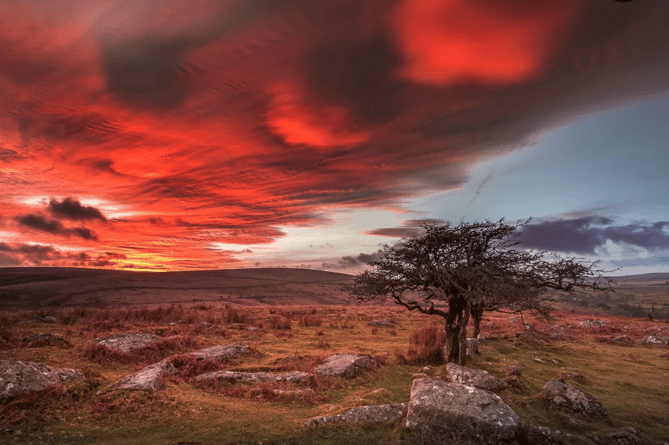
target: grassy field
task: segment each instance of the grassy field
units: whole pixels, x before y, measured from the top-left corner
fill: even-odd
[[[420,372],[446,380],[445,365],[404,364],[411,334],[429,324],[438,324],[442,319],[407,312],[401,308],[370,306],[241,307],[200,303],[149,308],[103,309],[64,309],[38,313],[56,317],[56,323],[37,322],[32,311],[5,311],[0,314],[0,359],[17,359],[82,370],[87,378],[68,388],[60,388],[43,395],[20,398],[0,407],[0,441],[4,443],[195,444],[421,443],[400,424],[325,427],[306,431],[303,423],[313,416],[335,414],[362,405],[408,402],[413,373]],[[591,329],[577,326],[586,316],[558,310],[551,322],[525,317],[529,330],[512,314],[491,313],[484,319],[483,332],[489,338],[483,350],[469,365],[502,378],[508,365],[522,366],[522,390],[504,390],[502,397],[526,423],[546,426],[574,436],[562,436],[566,443],[592,444],[610,432],[632,427],[656,443],[669,442],[669,348],[641,346],[641,337],[653,333],[669,335],[669,323],[626,317],[597,316],[607,325]],[[352,380],[318,377],[311,390],[297,395],[276,396],[272,389],[291,389],[289,385],[195,387],[190,378],[197,370],[190,369],[166,380],[165,387],[153,393],[120,392],[97,395],[97,391],[124,376],[158,360],[208,346],[244,341],[252,347],[252,353],[223,365],[222,369],[249,371],[313,370],[326,355],[349,351],[373,355],[383,365]],[[546,381],[561,377],[598,397],[611,416],[609,422],[588,422],[550,409],[537,395]],[[95,338],[114,334],[143,332],[161,335],[165,339],[137,354],[104,354],[93,347]],[[46,333],[61,334],[67,344],[43,345],[21,341],[25,336]],[[636,343],[630,347],[609,344],[610,337],[628,334]],[[369,326],[371,320],[394,320],[392,327]]]

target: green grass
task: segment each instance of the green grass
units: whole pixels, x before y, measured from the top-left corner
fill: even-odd
[[[53,324],[36,323],[29,312],[8,312],[0,315],[5,327],[0,359],[20,359],[83,370],[86,380],[36,397],[17,400],[4,406],[0,414],[0,443],[163,444],[190,442],[205,444],[393,443],[398,444],[421,443],[419,438],[399,424],[326,427],[314,430],[304,430],[304,422],[313,416],[337,414],[362,405],[408,402],[413,374],[422,371],[433,377],[446,379],[445,366],[414,366],[395,363],[396,351],[407,353],[410,336],[424,326],[441,320],[388,307],[339,307],[231,308],[202,305],[155,310],[90,310],[52,313],[59,321]],[[669,442],[669,348],[640,346],[641,336],[659,330],[667,335],[669,324],[612,316],[604,328],[577,328],[577,322],[588,317],[557,313],[554,323],[564,328],[564,339],[549,339],[549,325],[536,319],[525,320],[536,325],[536,334],[526,337],[520,323],[513,325],[505,314],[490,314],[484,319],[483,330],[489,337],[487,347],[470,365],[502,378],[508,364],[522,365],[523,392],[503,391],[502,396],[524,421],[576,435],[565,443],[593,444],[592,438],[632,426],[655,443]],[[156,359],[154,349],[143,352],[148,355],[98,362],[86,354],[94,338],[120,332],[155,332],[163,329],[191,340],[165,348],[165,354],[182,353],[195,341],[198,348],[241,341],[249,342],[255,352],[225,365],[224,369],[258,371],[312,370],[325,356],[346,350],[370,354],[386,361],[382,367],[366,372],[352,380],[318,377],[315,391],[319,397],[282,401],[261,401],[248,391],[234,396],[212,388],[198,388],[182,377],[168,378],[165,387],[153,393],[125,392],[97,395],[96,391]],[[546,381],[560,377],[598,397],[610,414],[609,422],[588,422],[551,409],[537,396]],[[19,342],[24,335],[53,332],[62,335],[72,346],[27,348]],[[623,333],[637,341],[634,347],[615,346],[598,340]],[[367,321],[395,319],[395,326],[372,328]],[[270,321],[280,315],[282,324]],[[213,326],[201,326],[203,320]]]

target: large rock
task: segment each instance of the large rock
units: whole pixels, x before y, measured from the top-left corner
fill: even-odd
[[[323,375],[351,378],[355,377],[359,369],[369,369],[377,366],[376,360],[367,355],[361,355],[353,353],[340,353],[331,356],[325,359],[322,364],[318,366],[315,370],[316,373]]]
[[[648,335],[643,338],[641,343],[644,345],[669,345],[669,337],[662,336],[658,335]]]
[[[125,377],[97,393],[100,394],[118,390],[154,391],[160,388],[164,385],[164,378],[175,372],[173,365],[166,360],[161,361],[146,367],[139,371]]]
[[[138,333],[140,334],[120,334],[96,339],[96,342],[111,349],[126,353],[149,346],[159,340],[161,338],[151,334]]]
[[[346,423],[350,424],[364,422],[398,422],[402,417],[407,406],[404,402],[398,404],[370,405],[352,409],[344,413],[331,416],[321,416],[312,418],[306,421],[305,427],[316,427],[333,424]]]
[[[513,438],[517,432],[519,419],[515,412],[495,394],[469,386],[447,383],[441,380],[425,378],[413,380],[407,416],[406,427],[417,431],[424,437],[429,437],[432,443],[472,443],[495,443]]]
[[[83,379],[83,374],[79,371],[72,369],[55,368],[47,365],[28,362],[17,360],[0,360],[0,400],[7,400],[28,393],[40,392],[58,385],[65,385]]]
[[[538,397],[548,400],[551,406],[568,412],[586,417],[599,418],[603,419],[608,417],[608,413],[596,397],[567,383],[561,378],[546,383]]]
[[[224,371],[216,371],[199,375],[194,379],[198,383],[212,383],[218,381],[224,381],[232,383],[240,381],[256,383],[273,382],[285,382],[301,384],[311,384],[315,381],[313,374],[299,371],[291,371],[286,373],[278,374],[262,372],[246,372]]]
[[[453,363],[448,363],[446,368],[448,373],[449,378],[452,383],[475,387],[481,389],[494,392],[498,392],[506,389],[507,385],[505,382],[489,374],[487,371],[474,369],[466,367]]]
[[[236,343],[232,344],[212,346],[207,348],[185,354],[185,355],[194,357],[200,359],[211,359],[219,361],[238,357],[249,351],[250,349],[249,345],[245,343]]]

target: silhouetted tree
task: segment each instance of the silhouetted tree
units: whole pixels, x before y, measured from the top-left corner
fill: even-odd
[[[480,322],[484,312],[504,308],[520,311],[528,310],[547,315],[550,308],[547,303],[546,290],[555,289],[571,292],[580,288],[610,291],[612,280],[601,283],[601,270],[594,269],[597,262],[586,262],[554,255],[547,257],[546,251],[538,253],[514,248],[520,243],[515,239],[524,223],[509,225],[502,220],[495,222],[488,221],[482,222],[424,226],[425,235],[408,239],[387,250],[383,258],[369,264],[373,267],[355,278],[354,295],[361,301],[384,300],[388,297],[409,310],[444,317],[445,323],[447,361],[465,364],[466,350],[466,329],[470,319],[474,319],[476,335],[480,329]],[[435,307],[435,302],[443,302],[442,307]]]

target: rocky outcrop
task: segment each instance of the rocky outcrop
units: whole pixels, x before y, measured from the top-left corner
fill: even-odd
[[[425,378],[413,380],[407,415],[406,428],[420,432],[421,436],[429,437],[432,443],[468,442],[495,443],[513,438],[517,432],[519,419],[515,412],[495,394],[469,386],[447,383],[441,380]]]
[[[28,393],[40,392],[49,389],[58,385],[65,385],[83,379],[83,374],[79,371],[72,369],[55,368],[47,365],[17,360],[2,360],[0,363],[0,400],[7,400]]]
[[[368,369],[376,367],[377,365],[376,361],[368,355],[361,355],[353,353],[340,353],[331,356],[325,359],[322,364],[318,366],[315,370],[316,373],[323,375],[342,377],[349,378],[354,378],[360,369]]]
[[[149,366],[148,366],[137,372],[129,375],[114,383],[105,389],[98,392],[100,394],[119,390],[154,391],[160,388],[164,385],[164,378],[175,372],[173,365],[166,360],[164,360]]]
[[[194,357],[200,359],[211,359],[219,361],[238,357],[249,351],[250,349],[249,345],[245,343],[236,343],[232,344],[212,346],[207,348],[185,354],[185,355]]]
[[[596,397],[567,383],[561,378],[546,383],[538,396],[547,400],[551,406],[567,412],[586,417],[597,418],[603,419],[608,417],[608,413]]]
[[[407,406],[404,402],[397,404],[390,404],[365,406],[358,408],[352,409],[344,413],[331,416],[322,416],[311,418],[305,422],[305,427],[317,427],[327,425],[345,423],[376,422],[398,422],[402,417]]]
[[[494,392],[499,392],[506,388],[507,384],[503,381],[489,374],[487,371],[474,369],[466,367],[453,363],[448,363],[446,367],[450,381],[456,384],[460,384]]]
[[[644,345],[669,345],[669,337],[657,335],[648,335],[643,338],[641,343]]]
[[[313,384],[314,380],[313,374],[299,371],[291,371],[286,373],[278,374],[262,372],[246,372],[224,371],[216,371],[199,375],[195,378],[195,382],[203,384],[212,383],[218,381],[223,381],[233,383],[240,381],[256,383],[273,382],[285,382],[308,385]]]
[[[97,343],[111,349],[126,353],[146,347],[160,340],[160,337],[150,334],[138,333],[140,334],[120,334],[96,339]]]

